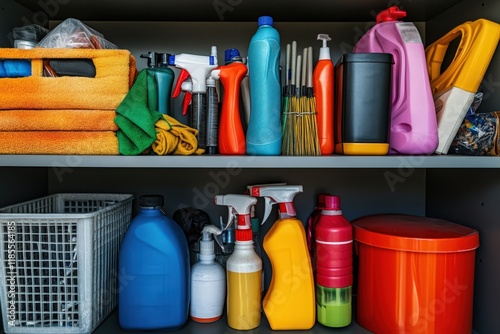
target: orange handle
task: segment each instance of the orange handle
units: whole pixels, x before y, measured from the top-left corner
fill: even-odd
[[[240,113],[240,104],[239,99],[241,82],[247,72],[247,67],[243,63],[236,62],[219,67],[220,71],[220,80],[224,88],[223,98],[221,112],[219,127],[219,153],[225,155],[242,155],[246,153],[246,145],[245,136],[242,125]]]
[[[313,89],[316,100],[317,119],[318,131],[318,138],[320,146],[321,155],[331,155],[334,151],[334,119],[333,121],[334,111],[334,72],[333,63],[328,60],[319,60],[315,68],[313,75]]]

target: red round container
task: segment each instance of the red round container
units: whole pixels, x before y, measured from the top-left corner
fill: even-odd
[[[351,223],[354,229],[355,249],[359,257],[357,315],[358,324],[375,333],[393,334],[409,333],[436,334],[450,333],[457,334],[470,334],[472,330],[472,318],[475,250],[479,245],[479,235],[477,231],[461,225],[438,219],[404,215],[374,215],[357,219]]]

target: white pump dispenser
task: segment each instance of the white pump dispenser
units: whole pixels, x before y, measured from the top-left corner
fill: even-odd
[[[330,48],[327,46],[327,42],[330,41],[331,41],[331,39],[328,34],[318,34],[317,39],[318,40],[322,40],[322,47],[320,48],[319,55],[319,60],[323,60],[326,59],[331,60],[330,52]]]
[[[203,323],[208,323],[216,321],[222,316],[225,299],[226,285],[225,272],[221,265],[215,261],[214,238],[223,249],[221,237],[222,231],[217,227],[213,225],[207,225],[203,228],[202,235],[200,242],[200,249],[199,262],[192,266],[191,277],[191,299],[190,316],[195,321]]]

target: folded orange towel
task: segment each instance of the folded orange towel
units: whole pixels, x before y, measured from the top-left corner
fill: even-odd
[[[18,132],[0,131],[0,154],[66,154],[89,155],[116,155],[119,153],[118,148],[118,141],[115,132],[109,131],[20,131]]]
[[[115,110],[0,110],[0,131],[48,131],[52,130],[75,131],[117,131],[118,127],[114,121],[116,114]]]
[[[13,78],[0,78],[0,109],[8,110],[19,109],[104,109],[115,110],[129,90],[137,73],[135,59],[128,50],[88,49],[52,49],[42,48],[26,49],[4,48],[0,50],[0,59],[31,59],[32,73],[31,77]],[[95,78],[65,76],[61,77],[43,77],[43,59],[67,59],[91,59],[96,69],[96,74]]]

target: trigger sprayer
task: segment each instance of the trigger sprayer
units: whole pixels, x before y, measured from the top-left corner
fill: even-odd
[[[211,71],[218,66],[217,55],[217,48],[212,46],[210,56],[195,55],[183,53],[176,55],[171,55],[168,61],[169,65],[175,66],[181,70],[173,95],[174,98],[180,93],[183,82],[190,78],[192,83],[191,92],[192,95],[191,100],[192,110],[190,126],[198,131],[198,147],[205,149],[206,145],[206,89],[207,91],[206,81]],[[190,96],[185,94],[185,99],[183,105],[184,108],[190,104],[185,101]],[[183,116],[187,111],[183,110]]]
[[[230,327],[237,330],[248,330],[253,329],[259,326],[261,321],[261,298],[262,276],[262,260],[255,252],[253,244],[253,236],[251,226],[250,217],[251,207],[256,204],[257,199],[247,195],[230,194],[215,196],[215,204],[229,207],[228,227],[232,222],[235,215],[237,218],[236,235],[236,239],[234,251],[228,259],[226,264],[227,272],[227,320]],[[243,294],[246,298],[240,298]]]
[[[232,194],[220,195],[215,196],[215,204],[229,207],[228,208],[228,220],[225,229],[227,229],[232,223],[235,217],[237,218],[236,231],[236,241],[252,241],[252,234],[250,217],[251,207],[257,203],[257,199],[254,197],[246,195]]]
[[[249,194],[256,197],[264,197],[265,203],[265,209],[264,216],[262,220],[262,224],[265,223],[270,215],[273,205],[278,204],[279,206],[279,214],[281,218],[296,217],[296,211],[293,202],[294,197],[299,193],[303,191],[302,185],[287,185],[277,184],[275,185],[258,185],[248,186]]]

